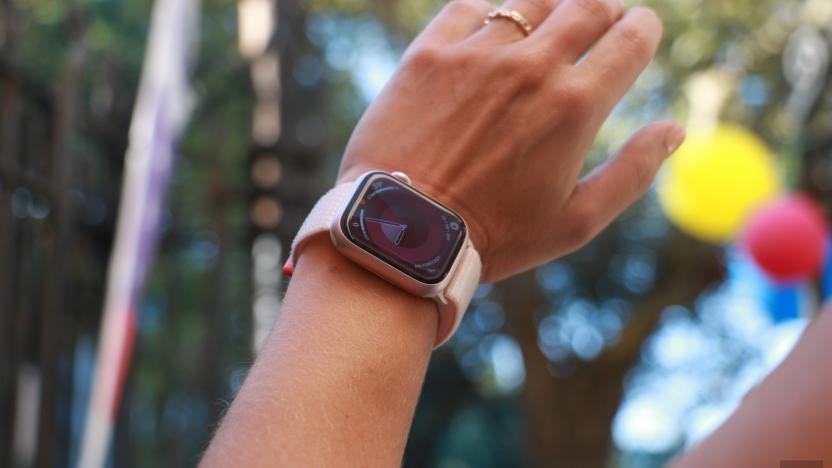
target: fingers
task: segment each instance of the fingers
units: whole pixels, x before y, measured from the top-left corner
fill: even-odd
[[[517,11],[531,24],[533,32],[548,17],[562,0],[508,0],[503,6],[504,9]],[[524,38],[525,34],[520,27],[512,21],[505,19],[498,19],[492,21],[479,32],[475,35],[478,42],[495,43],[502,43],[513,42]]]
[[[484,20],[493,7],[487,0],[453,0],[448,3],[413,42],[413,46],[420,47],[444,47],[462,41],[484,26]]]
[[[651,9],[640,7],[636,7],[629,10],[620,21],[616,22],[589,53],[588,57],[576,66],[577,79],[584,81],[593,89],[606,89],[606,107],[611,109],[631,87],[637,78],[650,62],[655,54],[663,32],[662,22]]]
[[[664,160],[680,146],[685,137],[685,130],[674,122],[660,122],[644,128],[634,135],[615,156],[592,172],[579,182],[566,207],[567,217],[575,230],[575,244],[581,245],[590,239],[623,211],[640,198],[649,188],[657,172]]]
[[[564,0],[535,33],[536,37],[545,38],[549,43],[549,48],[553,53],[557,53],[560,59],[568,63],[575,63],[622,15],[623,7],[620,0]]]

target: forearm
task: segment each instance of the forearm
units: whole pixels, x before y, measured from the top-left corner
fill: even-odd
[[[394,466],[399,465],[436,331],[438,316],[434,302],[407,294],[353,264],[335,251],[326,238],[315,241],[306,248],[298,263],[278,320],[203,460],[203,466],[333,466],[354,465],[360,460],[361,466]]]
[[[822,460],[827,464],[832,463],[832,446],[829,442],[829,436],[832,432],[832,400],[829,396],[829,390],[832,386],[832,368],[829,364],[829,349],[832,336],[832,310],[827,309],[808,328],[790,355],[761,383],[747,395],[738,409],[714,434],[675,463],[673,468],[726,467],[735,468],[778,467],[781,460]]]

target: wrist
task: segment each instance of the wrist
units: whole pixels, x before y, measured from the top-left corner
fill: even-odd
[[[408,431],[428,362],[437,326],[436,306],[430,301],[403,292],[355,265],[336,250],[324,235],[311,238],[298,258],[296,271],[286,293],[277,321],[209,450],[206,460],[235,459],[233,466],[333,466],[358,456],[379,466],[393,466],[400,463]]]
[[[419,169],[412,167],[394,166],[381,163],[374,166],[358,165],[342,166],[337,177],[337,184],[355,180],[363,174],[370,171],[381,170],[389,173],[400,172],[407,174],[411,181],[412,186],[430,196],[449,208],[459,215],[467,226],[469,238],[480,257],[483,273],[487,271],[488,254],[491,244],[482,219],[475,214],[475,210],[465,201],[463,197],[458,195],[458,182],[444,184],[435,182],[432,177],[424,175]]]
[[[350,297],[350,301],[339,304],[338,311],[332,312],[343,316],[344,323],[354,325],[363,340],[380,340],[389,343],[391,337],[418,343],[426,342],[425,350],[430,350],[438,328],[438,314],[436,306],[432,300],[412,295],[392,285],[346,258],[336,250],[327,236],[315,236],[305,247],[298,259],[290,289],[303,289],[302,294],[324,300],[324,295],[344,293],[344,297]]]
[[[452,336],[459,324],[481,278],[481,262],[463,219],[451,209],[414,186],[407,174],[375,170],[366,172],[355,180],[343,179],[317,202],[299,230],[292,245],[290,260],[283,270],[289,276],[293,275],[294,266],[312,239],[331,238],[332,244],[327,246],[328,251],[334,250],[357,265],[350,265],[350,270],[357,271],[356,266],[383,279],[394,287],[412,295],[435,300],[438,322],[435,337],[435,347],[441,346]]]

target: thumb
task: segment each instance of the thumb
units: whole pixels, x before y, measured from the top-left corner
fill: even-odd
[[[666,121],[650,125],[636,132],[617,154],[579,181],[567,205],[568,214],[574,216],[576,224],[583,227],[582,231],[590,237],[602,229],[623,211],[639,199],[649,188],[664,160],[679,148],[686,135],[684,128],[675,122]]]

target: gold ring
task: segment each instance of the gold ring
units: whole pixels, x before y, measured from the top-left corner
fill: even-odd
[[[502,8],[496,8],[489,13],[484,22],[486,24],[488,24],[494,20],[501,19],[505,19],[513,22],[519,27],[525,36],[530,35],[533,29],[531,25],[525,17],[520,13],[516,11]]]

